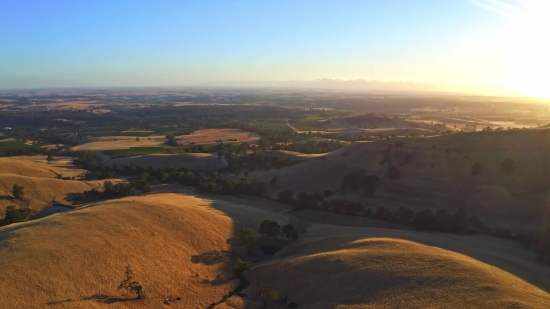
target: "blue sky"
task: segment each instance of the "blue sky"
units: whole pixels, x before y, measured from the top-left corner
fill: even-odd
[[[405,80],[457,84],[465,83],[480,85],[499,82],[503,61],[489,44],[511,21],[498,11],[507,9],[498,5],[506,2],[495,0],[429,0],[295,1],[125,1],[59,1],[0,0],[0,88],[25,87],[136,86],[179,86],[230,81],[270,81],[311,80],[321,78],[348,79]]]

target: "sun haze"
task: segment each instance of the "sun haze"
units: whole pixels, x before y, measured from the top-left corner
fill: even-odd
[[[341,81],[357,80],[390,82],[405,81],[417,90],[454,91],[498,95],[550,96],[548,84],[544,77],[549,68],[549,42],[544,39],[548,28],[548,1],[474,0],[440,1],[435,0],[357,1],[200,1],[96,1],[84,3],[62,0],[44,2],[7,0],[3,2],[0,12],[0,37],[2,41],[0,52],[0,88],[131,86],[185,86],[196,85],[219,86],[278,86],[300,81],[306,86],[322,79]],[[356,89],[368,89],[369,83],[357,83]],[[341,84],[334,82],[323,85],[338,88]]]

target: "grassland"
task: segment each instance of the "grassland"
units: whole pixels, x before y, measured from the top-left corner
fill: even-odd
[[[0,258],[3,274],[0,278],[0,308],[37,308],[49,306],[56,308],[161,308],[166,297],[181,297],[181,301],[172,303],[173,308],[206,308],[235,288],[237,281],[232,270],[237,257],[245,258],[245,248],[236,245],[234,236],[241,227],[257,227],[261,220],[270,219],[285,225],[288,220],[286,210],[263,202],[232,197],[208,198],[169,193],[160,193],[102,202],[69,212],[56,214],[36,221],[16,224],[0,228]],[[522,249],[519,244],[489,237],[463,236],[406,231],[313,224],[300,239],[276,253],[272,259],[258,263],[245,274],[252,282],[244,297],[234,296],[216,308],[258,308],[262,306],[253,289],[259,284],[269,284],[282,297],[300,304],[300,308],[427,308],[547,308],[550,295],[531,283],[534,274],[544,283],[550,276],[550,270],[534,262],[529,252]],[[133,268],[135,279],[143,285],[147,298],[138,301],[131,299],[132,295],[116,289],[123,277],[126,264]],[[34,288],[34,282],[40,282],[40,288]],[[225,255],[224,250],[235,252]]]
[[[4,155],[11,152],[16,152],[22,150],[27,150],[35,148],[40,148],[38,147],[39,146],[26,144],[26,142],[21,140],[14,140],[10,141],[0,142],[0,155]]]
[[[304,120],[299,120],[295,122],[290,123],[299,130],[302,131],[325,131],[326,129],[321,126],[316,119],[306,119]]]

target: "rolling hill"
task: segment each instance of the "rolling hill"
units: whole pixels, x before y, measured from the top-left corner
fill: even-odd
[[[538,228],[544,225],[547,213],[548,190],[550,190],[550,180],[547,176],[550,171],[550,139],[548,130],[536,129],[451,134],[424,138],[398,138],[368,142],[356,142],[326,155],[324,160],[312,160],[297,165],[276,170],[254,172],[249,176],[269,182],[274,175],[279,177],[276,186],[267,186],[267,193],[272,196],[283,190],[290,190],[297,194],[302,191],[310,193],[329,190],[336,194],[333,198],[343,198],[360,202],[366,207],[376,208],[382,206],[392,209],[404,206],[416,211],[428,208],[435,210],[441,208],[453,211],[460,207],[479,216],[486,222],[509,228]],[[377,175],[382,180],[373,197],[367,197],[363,191],[340,192],[340,186],[343,176],[362,169],[368,174]],[[501,163],[508,158],[514,160],[514,170],[508,173],[502,172]],[[389,179],[388,168],[390,164],[395,165],[402,175],[397,179]],[[380,164],[384,150],[390,148],[391,163]],[[395,156],[398,152],[410,154],[411,160],[404,164]],[[472,176],[471,171],[474,163],[480,163],[481,169],[479,176]]]

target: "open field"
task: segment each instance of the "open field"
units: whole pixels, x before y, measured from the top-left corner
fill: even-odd
[[[290,124],[301,131],[325,131],[326,129],[322,126],[322,122],[319,121],[314,119],[304,119],[306,120],[301,120],[294,122]]]
[[[198,130],[188,135],[181,135],[176,137],[177,141],[185,145],[193,143],[196,144],[211,144],[215,143],[220,140],[224,142],[228,142],[228,139],[235,139],[239,142],[246,142],[250,143],[259,140],[261,136],[255,133],[248,132],[236,129],[204,129],[202,130]]]
[[[85,170],[76,168],[72,165],[73,158],[67,157],[54,157],[54,161],[51,163],[46,162],[46,156],[40,155],[34,156],[20,156],[4,158],[0,158],[0,174],[5,174],[25,176],[47,178],[57,178],[58,174],[64,177],[71,177],[78,176],[86,172]]]
[[[115,164],[127,165],[132,164],[157,168],[173,167],[178,168],[187,168],[191,170],[205,170],[209,168],[218,169],[226,167],[228,165],[222,160],[218,159],[217,155],[198,153],[187,153],[183,154],[152,154],[133,157],[113,159],[103,163],[102,166],[111,166]]]
[[[162,303],[168,297],[182,297],[169,306],[176,308],[205,308],[218,301],[238,284],[231,269],[237,256],[245,257],[245,248],[236,246],[233,237],[241,226],[257,227],[261,220],[270,219],[283,224],[288,222],[287,215],[273,208],[277,203],[268,202],[266,207],[259,199],[246,200],[235,197],[190,196],[184,194],[159,193],[136,197],[130,197],[93,204],[73,211],[57,214],[31,222],[20,223],[0,228],[0,264],[5,271],[0,278],[0,306],[18,309],[49,306],[55,308],[169,308]],[[464,236],[383,229],[340,227],[331,225],[315,224],[298,241],[284,248],[270,259],[259,263],[245,274],[252,281],[245,298],[235,296],[215,308],[254,308],[261,305],[253,290],[259,277],[262,284],[271,284],[281,297],[300,304],[300,308],[364,308],[381,307],[394,308],[406,303],[413,307],[423,307],[546,308],[550,295],[536,286],[546,289],[550,288],[550,270],[534,263],[530,252],[523,250],[518,243],[481,236]],[[142,284],[147,297],[141,301],[131,300],[132,296],[116,289],[128,264],[132,267],[136,280]],[[31,282],[40,282],[40,288],[29,289]],[[234,255],[224,254],[222,250],[235,251]]]
[[[26,141],[18,140],[9,140],[11,141],[6,141],[0,142],[0,155],[5,155],[11,152],[16,152],[20,150],[26,150],[34,148],[38,148],[37,146],[29,145]]]
[[[115,136],[93,137],[85,137],[82,139],[76,139],[80,144],[74,147],[75,150],[94,151],[116,150],[123,149],[128,149],[134,147],[170,147],[165,144],[166,140],[165,136],[155,135],[152,136],[139,138],[139,141],[136,140],[136,136]]]
[[[130,136],[114,136],[86,137],[82,139],[76,139],[80,144],[73,149],[78,150],[99,151],[127,149],[141,147],[152,147],[179,148],[166,145],[166,139],[165,135],[153,135],[146,137],[141,137],[136,141],[136,135]],[[177,141],[184,146],[192,144],[202,144],[200,145],[214,144],[220,140],[227,143],[229,139],[237,139],[237,142],[255,142],[261,137],[255,133],[242,131],[237,129],[206,129],[202,130],[198,130],[189,135],[176,136]],[[73,136],[72,138],[77,138]]]

